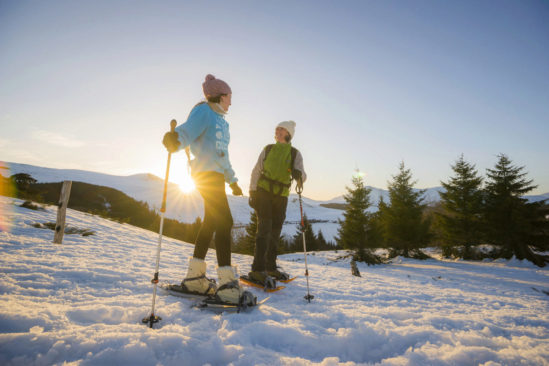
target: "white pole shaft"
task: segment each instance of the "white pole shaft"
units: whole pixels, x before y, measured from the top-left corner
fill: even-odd
[[[159,236],[157,250],[156,261],[155,272],[155,276],[156,280],[158,280],[159,264],[161,248],[162,240],[163,227],[164,217],[164,212],[162,212],[161,215],[159,232]],[[151,314],[155,315],[154,314],[155,308],[155,301],[157,290],[157,285],[158,281],[154,282],[153,290],[152,307]]]

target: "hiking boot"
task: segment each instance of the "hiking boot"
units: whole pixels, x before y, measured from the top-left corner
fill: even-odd
[[[282,272],[277,269],[277,270],[267,272],[268,276],[280,281],[285,281],[289,279],[290,279],[290,275],[288,273]]]
[[[251,306],[255,305],[256,297],[248,291],[244,291],[240,286],[238,280],[236,279],[233,267],[229,266],[224,266],[217,269],[219,282],[219,286],[216,292],[216,296],[220,302],[244,306]]]
[[[191,257],[189,261],[188,271],[186,278],[182,281],[181,286],[186,292],[191,293],[203,295],[213,295],[216,291],[216,287],[215,280],[209,279],[205,277],[206,271],[206,264],[204,260],[192,257]]]
[[[254,282],[261,284],[267,288],[276,288],[276,280],[265,272],[261,271],[251,271],[253,272],[249,272],[248,277]]]

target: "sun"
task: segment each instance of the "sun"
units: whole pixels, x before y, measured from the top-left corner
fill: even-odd
[[[194,182],[186,169],[181,169],[180,171],[176,171],[170,178],[170,182],[171,181],[178,185],[180,190],[184,193],[190,193],[196,189]]]
[[[169,174],[169,181],[178,185],[180,190],[184,193],[190,193],[196,189],[194,182],[190,175],[189,169],[187,168],[187,164],[186,157],[182,157],[183,153],[179,156],[172,156],[172,162]]]

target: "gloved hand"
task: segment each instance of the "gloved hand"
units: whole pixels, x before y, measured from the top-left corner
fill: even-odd
[[[168,132],[164,135],[163,142],[164,145],[168,151],[168,152],[172,153],[178,151],[180,144],[181,144],[178,138],[179,137],[178,133],[174,131],[175,132]]]
[[[296,180],[296,187],[298,191],[302,191],[303,189],[303,182],[301,178],[300,176],[300,178]]]
[[[243,196],[243,193],[241,189],[236,182],[230,184],[230,188],[232,189],[232,194],[235,196]]]
[[[248,202],[250,207],[254,209],[256,209],[257,200],[256,195],[256,191],[250,191],[249,194],[249,198]]]

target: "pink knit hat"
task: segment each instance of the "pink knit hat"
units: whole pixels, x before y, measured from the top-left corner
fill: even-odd
[[[231,89],[227,83],[222,80],[216,79],[213,75],[209,74],[205,77],[205,81],[202,85],[204,94],[207,98],[210,97],[216,97],[225,94],[230,94],[232,93]]]

